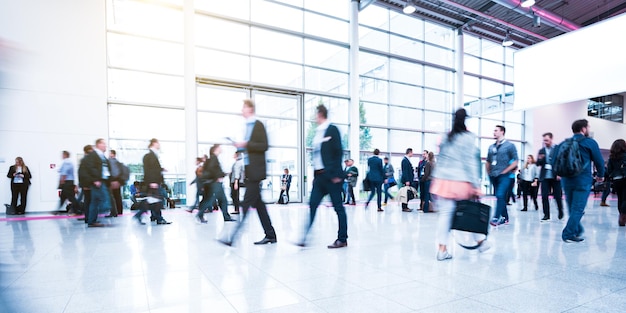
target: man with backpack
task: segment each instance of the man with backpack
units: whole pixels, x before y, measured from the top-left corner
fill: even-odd
[[[584,119],[573,121],[572,128],[574,136],[566,140],[556,147],[555,158],[552,165],[556,174],[562,177],[564,191],[569,210],[569,218],[565,227],[562,232],[562,240],[566,242],[581,242],[585,239],[581,237],[584,231],[581,221],[588,199],[593,182],[591,162],[593,162],[598,172],[596,179],[598,181],[603,181],[604,177],[604,161],[598,145],[596,141],[588,137],[590,128],[588,121]]]
[[[111,209],[110,214],[104,217],[116,217],[119,215],[123,214],[123,206],[121,192],[122,187],[125,185],[129,178],[129,168],[123,163],[118,161],[116,157],[116,150],[111,149],[109,153],[109,161],[111,165],[110,189],[113,202],[114,205],[111,205]]]
[[[545,222],[550,220],[550,206],[549,195],[552,193],[557,205],[558,211],[558,219],[561,220],[564,215],[563,211],[561,179],[553,172],[552,164],[555,157],[554,151],[556,147],[553,143],[553,135],[550,131],[542,135],[543,139],[544,147],[539,150],[537,158],[537,166],[541,166],[539,178],[542,198],[543,215],[544,215],[540,222]]]

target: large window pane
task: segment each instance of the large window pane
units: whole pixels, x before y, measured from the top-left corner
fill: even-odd
[[[251,30],[251,55],[256,56],[265,57],[288,62],[303,63],[302,56],[303,41],[301,37],[298,37],[253,27]],[[279,43],[280,48],[276,48],[278,43]]]
[[[302,88],[302,73],[303,69],[302,66],[267,60],[252,58],[251,63],[252,81],[258,83],[299,88]]]
[[[347,43],[349,38],[349,26],[348,22],[340,21],[339,20],[323,16],[315,13],[305,12],[305,33],[316,36]]]
[[[371,141],[365,141],[362,136],[361,141],[362,141],[360,146],[361,150],[367,150],[371,151],[377,148],[383,152],[388,151],[388,146],[387,139],[388,133],[387,129],[368,127],[360,132],[368,131],[371,137]],[[369,145],[364,146],[364,143],[369,143]]]
[[[384,30],[388,30],[389,20],[389,10],[385,8],[378,6],[371,5],[365,9],[359,12],[359,24],[377,28]]]
[[[359,74],[382,79],[388,79],[388,64],[389,58],[369,53],[359,52]]]
[[[480,96],[480,79],[476,77],[467,75],[464,75],[464,94],[473,96],[478,97]]]
[[[488,77],[500,80],[504,80],[504,69],[502,64],[496,63],[490,61],[484,60],[482,60],[482,75]]]
[[[464,53],[469,54],[476,56],[480,56],[481,42],[480,44],[481,39],[478,39],[480,38],[469,35],[464,35],[463,38],[464,49]]]
[[[359,31],[360,38],[359,39],[359,46],[376,50],[384,52],[389,52],[389,34],[385,32],[372,29],[360,26]]]
[[[396,13],[392,11],[390,22],[390,31],[394,33],[413,38],[423,40],[424,36],[424,24],[423,20],[401,14]]]
[[[182,11],[158,5],[137,1],[107,0],[107,29],[133,33],[141,35],[182,42],[183,38],[183,16]]]
[[[481,127],[480,136],[482,137],[493,138],[493,133],[496,125],[503,125],[501,120],[495,120],[483,118],[481,121]],[[495,141],[495,139],[493,140],[489,140],[489,144],[487,146],[491,144]],[[485,156],[487,150],[483,150],[485,151]]]
[[[226,88],[202,86],[197,88],[197,106],[198,110],[208,110],[218,112],[241,114],[241,110],[243,106],[243,100],[247,98],[248,94],[246,90],[240,89]]]
[[[207,47],[246,54],[250,54],[250,49],[249,45],[250,41],[250,27],[247,25],[223,20],[216,18],[196,14],[195,19],[195,41],[197,45]]]
[[[366,100],[377,102],[381,102],[385,103],[388,102],[388,82],[383,80],[374,79],[363,77],[361,77],[361,87],[360,89],[361,99]]]
[[[268,116],[296,119],[298,116],[298,112],[299,100],[297,96],[286,95],[282,95],[270,93],[255,92],[254,96],[256,107],[256,114],[260,116]]]
[[[431,151],[436,154],[440,153],[439,152],[439,145],[443,136],[445,136],[445,133],[425,133],[424,136],[424,145],[422,150],[426,150]],[[415,154],[415,149],[414,152]]]
[[[423,103],[422,96],[423,92],[423,88],[409,85],[394,83],[390,83],[390,101],[388,101],[392,104],[411,107],[416,108],[421,108]]]
[[[412,63],[391,58],[389,63],[390,69],[390,80],[411,84],[418,85],[423,85],[423,66],[419,64]]]
[[[468,130],[469,131],[475,134],[478,134],[479,130],[479,123],[480,119],[479,118],[474,116],[470,114],[471,117],[466,119],[466,126]],[[468,110],[467,106],[465,109]]]
[[[423,124],[422,119],[423,112],[424,111],[410,108],[406,108],[394,106],[390,106],[390,127],[392,128],[396,127],[401,128],[418,129],[422,129]]]
[[[390,52],[393,54],[410,58],[417,60],[424,60],[424,44],[421,42],[393,35],[390,35]]]
[[[347,20],[349,15],[350,4],[348,1],[326,0],[304,0],[304,7],[307,9],[318,12],[337,17],[343,19]]]
[[[523,128],[521,124],[513,123],[507,121],[505,124],[506,132],[505,134],[506,138],[514,140],[522,140],[524,139],[523,132]]]
[[[349,49],[335,45],[308,39],[304,39],[304,61],[306,65],[316,66],[348,72],[349,70]]]
[[[280,4],[269,1],[251,1],[251,21],[259,23],[273,26],[293,31],[302,32],[303,30],[303,11],[300,9],[296,9]]]
[[[110,66],[117,67],[181,75],[183,74],[183,45],[136,37],[132,36],[109,33],[107,36],[108,58]]]
[[[507,122],[511,122],[520,123],[520,124],[524,123],[524,119],[525,111],[518,111],[508,110],[506,111],[505,112],[505,119]]]
[[[451,118],[451,114],[447,114],[438,112],[424,111],[425,116],[424,120],[425,120],[424,130],[432,132],[442,132],[446,131],[450,122]]]
[[[316,112],[315,109],[317,105],[321,104],[325,105],[328,109],[329,113],[329,120],[334,123],[338,123],[347,124],[349,123],[349,100],[345,99],[307,94],[305,95],[304,116],[305,120],[314,121]]]
[[[307,67],[305,67],[305,89],[325,92],[329,92],[348,95],[349,90],[349,76],[348,74],[325,70]]]
[[[158,104],[184,107],[184,82],[182,77],[155,74],[123,70],[109,69],[108,74],[108,98],[113,101],[118,100],[143,103]]]
[[[445,92],[427,89],[425,91],[425,104],[424,108],[426,109],[444,112],[451,112],[452,104],[452,94]]]
[[[184,110],[180,109],[155,108],[150,107],[109,104],[109,136],[112,138],[125,138],[142,139],[157,138],[165,141],[170,140],[176,140],[180,141],[184,140],[185,127],[184,120]]]
[[[449,67],[454,67],[453,59],[454,53],[450,50],[444,49],[429,45],[425,45],[425,61],[436,64]]]
[[[504,63],[504,53],[503,48],[501,45],[488,40],[482,40],[482,58],[486,59],[500,63]]]
[[[452,90],[452,73],[448,71],[432,67],[425,66],[425,86],[445,90]]]
[[[247,56],[200,48],[196,48],[195,62],[197,75],[223,78],[241,81],[249,81],[250,79],[249,73],[250,67],[250,58]]]
[[[223,114],[204,112],[198,112],[197,116],[198,120],[198,141],[202,142],[221,143],[230,143],[227,138],[230,138],[236,141],[244,140],[244,120],[241,115],[229,114]]]
[[[298,134],[299,134],[297,121],[293,120],[273,119],[269,119],[261,118],[261,120],[265,125],[268,137],[269,144],[272,146],[297,146],[298,142]]]
[[[482,97],[485,98],[489,98],[494,96],[498,96],[502,95],[503,91],[503,85],[499,83],[495,82],[485,79],[481,79],[482,91]]]
[[[425,42],[433,43],[447,48],[454,48],[454,33],[452,29],[447,27],[437,25],[431,22],[425,21]]]
[[[239,19],[248,20],[250,15],[250,7],[249,0],[232,0],[226,1],[204,0],[195,0],[194,3],[196,8],[202,10],[221,15],[227,16],[234,17]]]
[[[413,131],[390,130],[389,139],[389,150],[396,152],[405,152],[408,147],[413,148],[414,153],[417,152],[422,145],[422,133]],[[416,167],[417,163],[415,160],[411,160],[414,167]]]
[[[511,83],[514,83],[514,71],[512,66],[505,66],[505,73],[504,80]]]
[[[388,105],[383,105],[365,102],[363,104],[363,110],[365,118],[365,124],[385,126],[388,126]]]
[[[480,60],[479,58],[468,55],[464,55],[464,65],[463,63],[464,71],[467,72],[476,74],[480,74]]]

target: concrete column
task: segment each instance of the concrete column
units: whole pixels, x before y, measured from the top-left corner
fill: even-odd
[[[196,184],[190,186],[188,183],[195,179],[195,169],[196,167],[195,160],[198,154],[197,117],[196,88],[195,61],[194,20],[195,16],[194,7],[194,0],[184,0],[183,6],[184,20],[184,88],[185,94],[184,98],[185,108],[185,161],[186,169],[185,169],[187,185],[186,192],[187,205],[193,204],[196,192]]]
[[[464,51],[464,41],[462,29],[458,27],[457,31],[456,42],[456,54],[455,66],[456,74],[455,99],[454,106],[455,110],[463,106],[464,102]]]
[[[359,0],[351,0],[350,21],[350,78],[350,92],[349,117],[350,124],[349,143],[350,157],[354,160],[356,165],[360,164],[359,158],[360,156],[360,141],[359,137],[360,129],[360,119],[359,104],[360,100],[359,93],[359,65],[358,67],[359,45],[358,18],[359,10]],[[358,192],[355,192],[355,197],[358,198]]]

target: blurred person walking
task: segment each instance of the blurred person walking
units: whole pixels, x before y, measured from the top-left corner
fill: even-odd
[[[442,140],[438,157],[438,163],[432,174],[432,183],[430,191],[434,196],[436,205],[439,211],[437,231],[437,241],[438,245],[437,260],[441,261],[451,259],[452,255],[447,250],[449,236],[457,201],[477,198],[482,194],[480,188],[480,150],[476,144],[477,138],[474,134],[468,131],[465,122],[468,113],[462,108],[455,112],[452,129]],[[479,246],[479,251],[485,251],[490,247],[485,242],[486,236],[474,233],[474,238]]]
[[[610,149],[610,154],[608,162],[608,176],[613,185],[613,187],[618,199],[617,204],[619,215],[618,222],[619,226],[626,226],[626,141],[619,139],[614,141]]]
[[[368,171],[366,176],[369,181],[371,189],[370,194],[366,203],[365,207],[366,210],[375,194],[377,198],[377,209],[379,213],[383,211],[381,203],[381,191],[382,184],[384,180],[385,175],[383,169],[383,163],[379,156],[380,152],[380,149],[376,149],[372,153],[375,154],[368,159]]]
[[[60,178],[59,179],[59,189],[61,189],[59,209],[61,209],[67,199],[71,204],[71,208],[68,212],[69,215],[75,216],[80,209],[80,205],[75,196],[75,189],[76,187],[74,177],[74,166],[70,159],[70,152],[64,150],[62,153],[63,162],[59,171]]]
[[[537,193],[538,189],[539,175],[539,171],[535,163],[533,155],[528,155],[525,162],[524,166],[521,170],[520,179],[520,186],[523,198],[523,209],[520,211],[528,211],[528,197],[530,196],[534,204],[536,210],[538,210]]]
[[[222,170],[218,157],[221,153],[221,147],[218,143],[210,147],[209,158],[204,162],[202,178],[204,185],[204,189],[203,198],[199,205],[198,212],[196,216],[197,221],[201,223],[208,223],[204,218],[204,214],[208,208],[212,207],[216,200],[219,202],[219,206],[222,212],[224,220],[225,222],[234,221],[228,212],[228,202],[224,191],[222,182],[225,174]]]

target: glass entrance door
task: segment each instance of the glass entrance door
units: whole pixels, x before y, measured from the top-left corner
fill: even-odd
[[[302,147],[302,96],[298,94],[291,94],[255,89],[248,87],[231,87],[203,84],[199,84],[197,89],[198,125],[198,148],[200,155],[208,154],[210,147],[215,144],[223,144],[222,153],[219,157],[224,172],[229,173],[234,162],[233,156],[236,149],[230,144],[229,139],[238,141],[244,138],[244,121],[241,115],[242,99],[250,98],[255,101],[257,118],[264,123],[268,134],[269,148],[266,155],[267,161],[267,179],[262,182],[262,194],[264,201],[270,203],[277,202],[281,189],[281,176],[286,168],[292,176],[289,194],[290,202],[301,202],[306,191],[303,187],[302,168],[304,153]],[[224,182],[225,192],[229,194],[229,183]]]

